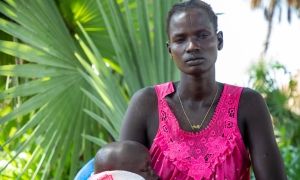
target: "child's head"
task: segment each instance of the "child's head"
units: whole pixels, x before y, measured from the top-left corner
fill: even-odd
[[[107,145],[101,148],[97,153],[95,159],[95,167],[94,174],[99,173],[104,171],[121,170],[129,171],[138,174],[142,176],[146,179],[159,179],[153,172],[150,161],[150,156],[147,148],[141,144],[137,142],[131,141],[122,141],[120,142],[114,142]]]

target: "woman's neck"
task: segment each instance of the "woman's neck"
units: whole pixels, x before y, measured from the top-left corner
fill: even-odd
[[[196,101],[210,99],[210,95],[211,97],[216,91],[218,87],[217,88],[217,83],[215,80],[215,74],[214,72],[209,74],[204,74],[200,76],[195,77],[195,76],[185,74],[181,74],[181,80],[178,85],[177,88],[177,93],[179,93],[182,98],[187,100]]]

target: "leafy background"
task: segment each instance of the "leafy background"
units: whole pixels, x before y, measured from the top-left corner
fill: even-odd
[[[93,157],[97,149],[105,143],[118,139],[121,120],[130,98],[135,91],[146,86],[170,80],[178,80],[178,74],[165,49],[165,44],[167,40],[164,29],[167,10],[176,0],[137,0],[26,0],[1,0],[0,5],[0,89],[0,179],[72,179],[83,164]],[[277,138],[285,163],[287,172],[290,178],[295,178],[300,175],[299,142],[300,119],[294,108],[299,94],[295,77],[289,74],[283,65],[276,63],[267,64],[262,54],[262,60],[251,67],[249,85],[262,93],[265,97],[274,121],[274,125]],[[281,72],[287,75],[290,80],[288,85],[283,88],[277,84],[275,72]],[[289,7],[299,9],[299,1],[292,1]],[[258,6],[261,1],[251,1],[254,8]],[[282,5],[276,1],[273,10]],[[266,23],[272,23],[270,16]],[[266,10],[272,13],[272,8]]]

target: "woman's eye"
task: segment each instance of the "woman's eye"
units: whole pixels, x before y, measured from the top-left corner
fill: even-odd
[[[175,39],[174,42],[179,43],[183,42],[184,40],[184,38],[177,38],[179,39]]]
[[[181,43],[185,41],[185,36],[177,35],[179,36],[175,36],[173,39],[173,42],[177,43]]]
[[[209,35],[206,33],[200,33],[198,36],[198,38],[204,39],[208,37]]]

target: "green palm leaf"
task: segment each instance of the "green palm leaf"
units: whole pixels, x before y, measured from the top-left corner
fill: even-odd
[[[24,64],[0,66],[0,75],[5,76],[27,78],[26,82],[10,88],[0,93],[1,99],[22,97],[25,101],[8,114],[0,118],[0,125],[5,128],[6,125],[13,121],[18,122],[20,117],[29,116],[28,120],[21,122],[25,124],[18,129],[8,138],[2,146],[4,152],[10,154],[10,146],[15,142],[19,142],[14,146],[15,152],[10,160],[1,169],[3,176],[7,173],[5,169],[11,163],[23,152],[32,152],[34,156],[24,165],[24,169],[18,174],[22,179],[25,177],[33,179],[38,178],[47,179],[48,176],[59,178],[64,172],[68,174],[70,179],[73,178],[80,166],[79,160],[81,155],[85,161],[92,156],[95,151],[91,145],[92,144],[81,136],[86,132],[93,134],[101,133],[101,126],[95,126],[96,122],[91,120],[89,114],[84,112],[84,109],[88,109],[94,113],[101,114],[99,109],[96,106],[81,89],[88,89],[91,94],[96,94],[88,80],[87,70],[90,70],[87,63],[80,61],[85,61],[86,57],[76,40],[69,32],[54,2],[50,1],[31,0],[26,2],[18,0],[16,1],[8,1],[0,3],[0,11],[11,20],[0,18],[0,29],[5,32],[19,39],[22,42],[0,41],[0,51],[15,57],[25,60]],[[107,98],[104,91],[100,100]],[[103,83],[98,92],[102,92],[104,84]],[[111,72],[107,71],[105,75],[111,75]],[[25,139],[26,134],[30,135]]]

